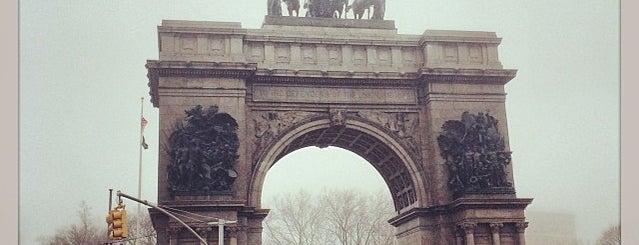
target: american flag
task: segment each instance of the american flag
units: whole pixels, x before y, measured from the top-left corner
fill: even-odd
[[[144,149],[148,149],[149,146],[148,145],[146,142],[144,136],[142,139],[141,145]]]
[[[141,127],[143,131],[145,127],[148,123],[148,121],[143,117],[141,117]]]
[[[148,123],[148,121],[143,117],[141,117],[141,129],[143,133],[145,127]],[[144,149],[148,149],[148,145],[145,140],[145,139],[143,135],[141,145]]]

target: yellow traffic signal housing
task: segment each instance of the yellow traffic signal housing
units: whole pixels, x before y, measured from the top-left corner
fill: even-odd
[[[124,203],[119,205],[109,212],[108,216],[105,218],[108,224],[109,234],[109,240],[120,240],[128,237],[128,226],[126,218],[126,212]]]

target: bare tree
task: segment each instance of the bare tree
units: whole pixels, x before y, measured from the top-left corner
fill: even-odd
[[[284,245],[304,245],[325,244],[324,228],[321,219],[321,213],[318,205],[312,202],[310,194],[306,192],[301,191],[294,194],[288,194],[282,197],[276,197],[274,200],[274,209],[271,210],[264,222],[265,226],[265,244]]]
[[[611,225],[607,230],[602,233],[596,244],[599,245],[617,245],[621,244],[621,240],[620,225]]]
[[[58,228],[53,236],[47,236],[39,238],[40,243],[46,245],[91,245],[104,244],[108,242],[106,222],[97,224],[92,222],[93,218],[91,214],[91,209],[83,200],[78,207],[77,214],[80,222],[72,224],[67,227]],[[124,240],[124,244],[133,244],[137,240],[137,245],[156,245],[157,243],[154,229],[153,228],[148,213],[144,212],[140,215],[127,215],[127,221],[129,229],[128,238]]]
[[[43,237],[39,239],[42,244],[51,245],[67,244],[70,245],[92,245],[104,243],[107,239],[106,227],[102,228],[91,222],[90,207],[83,201],[79,204],[79,209],[77,212],[80,223],[76,224],[73,224],[68,227],[57,229],[55,235],[50,237]]]
[[[128,224],[129,232],[127,240],[133,245],[136,240],[138,245],[157,245],[157,238],[156,233],[154,229],[149,215],[147,211],[143,211],[139,214],[128,216]]]
[[[325,192],[320,197],[320,204],[324,209],[326,218],[329,223],[329,230],[339,241],[343,245],[389,245],[394,244],[394,228],[386,221],[394,216],[394,211],[391,198],[386,194],[382,192],[370,196],[359,193],[352,190],[334,190]]]
[[[391,200],[387,193],[379,193],[375,195],[366,195],[350,190],[334,190],[325,192],[315,198],[306,192],[301,191],[294,195],[289,194],[282,197],[276,197],[273,207],[265,220],[265,245],[296,244],[302,245],[311,244],[371,245],[395,245],[394,228],[386,222],[394,215],[394,211]]]

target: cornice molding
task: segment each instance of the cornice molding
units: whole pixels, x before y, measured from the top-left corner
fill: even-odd
[[[519,209],[523,210],[532,202],[533,198],[459,198],[449,203],[442,205],[438,205],[422,208],[414,208],[403,213],[389,220],[389,223],[396,227],[402,224],[410,221],[418,217],[431,216],[453,213],[471,209]]]
[[[148,85],[150,88],[151,101],[154,107],[159,107],[159,77],[215,77],[238,78],[242,78],[244,79],[254,75],[258,65],[254,63],[234,62],[198,62],[194,61],[190,62],[182,61],[167,61],[147,60],[147,64],[145,65],[148,71],[147,76],[149,80]]]
[[[465,69],[443,68],[421,68],[418,72],[426,82],[454,82],[465,83],[469,82],[478,83],[499,84],[504,85],[514,78],[516,76],[517,70],[513,69]]]
[[[441,68],[421,68],[414,72],[364,72],[342,71],[275,69],[259,68],[257,63],[237,62],[167,61],[148,60],[146,66],[148,73],[151,101],[155,107],[159,107],[159,96],[158,89],[160,77],[221,77],[246,79],[249,83],[285,84],[290,83],[314,85],[339,86],[389,86],[412,87],[417,86],[420,82],[431,83],[462,83],[495,84],[504,85],[516,76],[517,70],[505,69],[463,69]]]

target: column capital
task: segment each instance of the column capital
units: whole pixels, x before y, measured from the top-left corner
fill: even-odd
[[[206,238],[207,238],[209,234],[212,230],[212,228],[208,227],[197,227],[199,228],[195,228],[195,230],[201,237]]]
[[[170,227],[166,229],[168,230],[167,231],[171,237],[177,237],[177,236],[179,233],[183,228],[184,227]]]
[[[229,237],[233,238],[237,238],[237,233],[243,230],[245,230],[241,227],[235,226],[228,226],[230,227],[225,227],[225,231],[229,234]]]
[[[477,226],[477,224],[473,222],[464,222],[458,225],[460,228],[466,234],[473,234],[475,229]]]
[[[515,224],[516,226],[517,232],[521,233],[525,232],[524,231],[528,226],[529,222],[519,222]]]
[[[504,226],[503,223],[497,222],[493,222],[495,223],[490,223],[489,226],[492,234],[493,233],[499,233],[500,229],[500,228]]]

